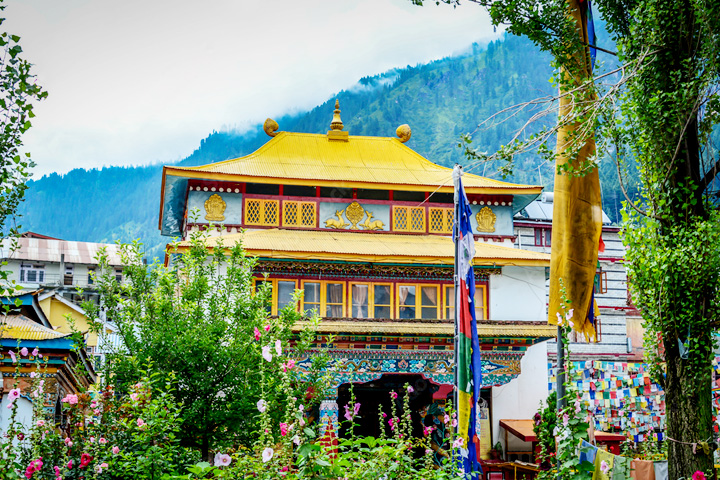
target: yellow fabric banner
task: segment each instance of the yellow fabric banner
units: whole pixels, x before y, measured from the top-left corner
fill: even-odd
[[[594,168],[581,176],[575,171],[558,173],[558,167],[569,163],[575,170],[586,163],[588,158],[595,155],[595,145],[594,136],[591,131],[576,157],[569,158],[569,142],[578,140],[580,124],[570,124],[560,128],[558,132],[553,209],[550,282],[548,315],[550,324],[558,324],[558,313],[564,318],[560,286],[561,278],[568,298],[571,302],[567,309],[573,309],[573,328],[593,341],[597,341],[595,329],[588,319],[588,314],[591,303],[598,258],[598,249],[602,225],[601,195],[598,169]],[[577,59],[585,70],[573,76],[566,71],[564,77],[565,85],[561,89],[561,93],[581,84],[591,73],[589,54]],[[586,25],[577,0],[568,0],[570,12],[577,21],[578,31],[584,43],[588,43]],[[560,118],[572,112],[572,95],[565,95],[560,100]],[[598,313],[597,306],[593,305],[594,313]]]

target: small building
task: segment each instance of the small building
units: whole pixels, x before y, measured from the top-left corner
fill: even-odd
[[[348,387],[352,384],[365,418],[374,418],[380,405],[389,404],[389,392],[409,382],[414,389],[410,407],[414,412],[433,401],[444,402],[452,390],[454,317],[453,275],[454,245],[452,240],[453,206],[452,170],[429,161],[405,145],[412,133],[407,125],[397,128],[398,138],[353,136],[343,130],[338,104],[327,134],[279,132],[276,122],[266,120],[265,129],[271,139],[257,151],[244,157],[198,167],[163,167],[159,228],[164,236],[180,236],[179,253],[188,247],[188,234],[200,230],[210,234],[209,249],[220,239],[225,247],[241,240],[246,251],[259,259],[254,274],[256,283],[268,282],[272,289],[271,316],[290,303],[295,289],[303,290],[298,309],[317,312],[322,320],[316,331],[315,347],[327,348],[333,364],[333,393],[321,404],[320,417],[324,424],[337,424],[339,408],[349,401]],[[467,173],[462,179],[472,207],[475,242],[476,310],[482,354],[483,388],[480,403],[487,423],[482,425],[484,449],[499,438],[498,420],[514,414],[530,417],[547,394],[546,340],[555,335],[555,328],[546,323],[545,274],[550,255],[515,247],[514,216],[540,194],[541,187],[507,183]],[[378,421],[367,421],[355,432],[362,435],[377,434]],[[295,329],[308,328],[308,324],[300,321]]]

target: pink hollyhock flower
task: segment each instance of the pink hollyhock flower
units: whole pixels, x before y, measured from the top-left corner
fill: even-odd
[[[706,480],[705,474],[701,471],[696,471],[692,476],[692,480]]]
[[[60,475],[60,470],[58,466],[54,466],[54,469],[56,477],[59,477]]]
[[[26,468],[25,475],[27,479],[30,479],[32,477],[35,471],[35,470],[32,465],[32,463]]]
[[[138,418],[136,423],[139,428],[143,428],[146,424],[141,418]]]
[[[36,346],[32,352],[32,356],[37,357],[39,353],[39,351],[37,347]]]
[[[257,408],[260,413],[264,413],[266,411],[267,405],[266,401],[264,399],[260,399],[257,403]]]
[[[72,469],[73,464],[73,460],[72,459],[68,462],[67,467],[68,469]]]
[[[24,357],[28,355],[28,349],[25,347],[24,347],[20,350],[21,356],[23,356]]]
[[[394,391],[392,391],[391,390],[390,395],[393,400],[396,399],[397,399],[398,394]]]
[[[610,468],[608,463],[604,460],[602,460],[600,466],[600,470],[601,470],[603,474],[607,474],[607,473]]]
[[[431,426],[425,426],[423,430],[424,437],[430,435],[433,430],[433,427]]]
[[[299,446],[301,442],[300,437],[297,435],[295,435],[292,440],[295,445]]]
[[[453,428],[457,427],[458,423],[459,422],[455,419],[453,419],[451,423],[451,424]]]
[[[89,442],[92,443],[94,443],[95,439],[95,437],[94,436],[90,436],[89,438]]]
[[[280,432],[281,436],[286,436],[288,431],[288,424],[284,422],[280,422],[279,426],[280,428]]]
[[[457,448],[462,447],[464,443],[464,439],[462,437],[458,437],[453,443],[452,446],[453,448]]]
[[[9,400],[12,402],[16,399],[20,397],[20,389],[18,388],[14,388],[16,389],[11,389],[8,395],[9,396]]]
[[[80,464],[80,468],[83,468],[90,464],[93,459],[94,458],[90,455],[82,452],[81,457]]]
[[[229,466],[231,462],[231,457],[229,456],[230,455],[217,453],[214,458],[214,466],[217,467],[225,466]]]
[[[263,463],[266,463],[272,459],[274,452],[272,448],[268,447],[264,449],[262,453],[262,457]]]
[[[394,431],[395,427],[395,419],[393,418],[391,418],[388,422],[391,431]]]
[[[45,425],[45,421],[43,420],[38,420],[36,423],[37,426],[40,427],[41,427]]]
[[[102,444],[106,444],[107,442],[108,441],[104,438],[102,436],[99,440],[99,443]]]
[[[67,447],[72,447],[73,443],[69,437],[68,437],[64,439],[64,442]]]
[[[108,468],[108,464],[104,462],[99,465],[104,469]]]
[[[64,403],[67,403],[71,405],[77,404],[78,402],[78,396],[74,394],[68,394],[67,396],[60,400]]]
[[[382,412],[382,414],[383,418],[387,418],[387,414],[384,412]]]
[[[264,330],[267,332],[269,332],[271,328],[271,326],[272,325],[268,324],[264,326]]]
[[[40,471],[42,469],[43,465],[42,457],[40,457],[30,463],[33,464],[33,465],[36,471]]]
[[[414,392],[414,388],[412,386],[408,386],[407,391],[408,393],[412,393]]]
[[[13,363],[16,363],[17,361],[17,359],[14,351],[13,350],[9,350],[8,352],[11,358]]]
[[[114,446],[111,451],[115,455],[119,454],[120,450],[118,446]]]
[[[345,410],[344,416],[348,421],[352,421],[353,416],[348,404],[344,406]]]
[[[285,372],[294,368],[295,364],[295,360],[291,359],[290,358],[287,362],[282,364],[283,373],[284,372]]]
[[[261,336],[261,334],[260,330],[256,327],[254,327],[254,337],[256,341],[260,340]]]
[[[137,393],[132,393],[131,392],[130,397],[133,402],[136,402],[138,400],[139,396],[139,394]]]
[[[573,318],[574,310],[575,309],[570,309],[566,314],[566,319],[569,323],[572,318]]]
[[[568,426],[569,419],[569,415],[567,413],[563,415],[562,423],[563,421],[563,426],[566,427]]]
[[[282,345],[280,340],[278,338],[275,343],[275,349],[276,353],[278,356],[282,354]]]
[[[272,355],[270,351],[271,346],[267,345],[262,347],[262,356],[267,362],[271,362],[272,360]]]
[[[35,373],[34,371],[30,373],[30,378],[35,378],[37,376],[36,371]]]
[[[361,404],[359,403],[355,403],[354,408],[354,415],[358,415],[360,410]]]

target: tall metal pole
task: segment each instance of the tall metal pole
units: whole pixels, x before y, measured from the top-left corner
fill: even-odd
[[[462,175],[462,166],[456,164],[453,168],[455,221],[453,228],[453,234],[455,242],[454,269],[454,292],[455,296],[454,315],[454,374],[453,407],[455,411],[459,411],[459,387],[458,383],[459,379],[458,363],[459,357],[459,326],[460,318],[459,307],[461,303],[460,296],[459,257],[459,227],[460,203],[459,182]]]
[[[566,361],[565,356],[565,347],[562,335],[562,326],[558,325],[557,328],[557,369],[556,382],[557,400],[556,405],[559,412],[565,405],[564,396],[565,398],[565,365]]]

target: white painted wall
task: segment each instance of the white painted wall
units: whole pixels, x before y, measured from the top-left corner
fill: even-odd
[[[507,447],[504,443],[504,430],[500,430],[499,423],[500,419],[531,419],[540,407],[540,402],[546,400],[548,392],[547,342],[541,342],[529,348],[521,361],[521,373],[518,377],[505,385],[492,387],[491,408],[491,418],[493,445],[499,441],[503,444],[503,452],[508,451]],[[531,451],[531,444],[523,442],[509,434],[510,451]]]
[[[18,406],[16,417],[16,421],[18,421],[24,426],[26,430],[31,427],[33,412],[32,404],[28,399],[21,396],[14,401]],[[8,394],[6,392],[2,397],[0,404],[0,432],[6,432],[9,426],[12,409],[8,408],[9,400]]]
[[[522,267],[508,266],[502,268],[502,275],[489,275],[489,297],[490,301],[489,320],[514,321],[546,321],[545,267]]]

